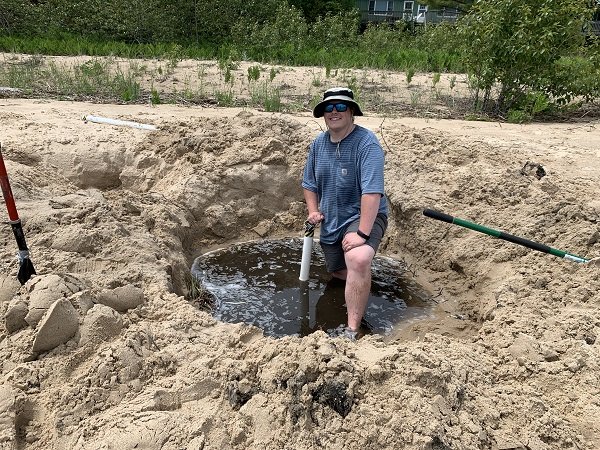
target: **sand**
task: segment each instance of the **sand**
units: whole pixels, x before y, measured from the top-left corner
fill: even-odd
[[[600,255],[600,137],[598,120],[520,125],[377,114],[369,111],[356,122],[377,132],[386,152],[386,189],[390,204],[390,225],[380,253],[406,261],[415,279],[430,291],[437,312],[433,319],[400,326],[391,336],[366,336],[356,341],[316,332],[307,337],[269,338],[252,325],[220,323],[185,298],[192,259],[206,251],[240,241],[300,235],[305,213],[299,181],[308,144],[323,125],[306,111],[283,114],[244,108],[161,105],[118,105],[10,97],[0,98],[3,153],[37,276],[21,287],[17,281],[16,243],[7,223],[0,235],[0,309],[4,318],[0,323],[0,447],[10,449],[392,449],[600,449],[600,294],[600,266],[596,259],[582,265],[422,216],[422,210],[431,208],[591,259]],[[157,132],[82,121],[87,114],[153,124]],[[544,168],[545,177],[536,176],[537,164]]]

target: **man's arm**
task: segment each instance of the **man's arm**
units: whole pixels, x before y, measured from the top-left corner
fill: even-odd
[[[379,210],[379,207],[381,198],[381,194],[375,193],[370,194],[363,194],[361,197],[361,210],[360,215],[359,230],[366,235],[370,235],[372,228]]]
[[[304,196],[308,211],[308,221],[314,224],[320,223],[323,220],[324,216],[319,210],[318,200],[318,196],[316,192],[310,190],[305,188],[304,190]]]

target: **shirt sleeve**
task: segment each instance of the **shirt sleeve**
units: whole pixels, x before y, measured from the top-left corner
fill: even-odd
[[[364,151],[360,152],[359,157],[360,183],[361,195],[376,193],[383,195],[384,193],[384,154],[383,150],[377,141],[369,143],[365,148]]]

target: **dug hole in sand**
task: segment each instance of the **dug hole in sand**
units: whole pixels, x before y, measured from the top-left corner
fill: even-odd
[[[399,118],[363,117],[356,122],[376,131],[386,152],[386,187],[390,208],[390,225],[380,253],[407,261],[418,281],[432,291],[438,310],[437,318],[404,328],[393,336],[367,336],[355,342],[317,332],[305,337],[267,338],[253,325],[220,323],[185,298],[192,259],[208,250],[249,239],[300,236],[305,215],[300,179],[307,148],[321,126],[307,114],[267,114],[255,110],[103,105],[52,101],[5,99],[0,101],[4,158],[37,275],[21,288],[16,280],[16,246],[8,224],[1,234],[1,331],[0,442],[3,449],[63,449],[393,449],[599,449],[600,385],[599,377],[600,269],[596,263],[578,264],[422,216],[423,209],[432,208],[589,258],[600,255],[600,164],[598,123],[517,125]],[[155,125],[157,132],[81,121],[86,113]],[[546,175],[540,178],[524,167],[528,161],[543,165]],[[45,324],[53,325],[51,336],[61,335],[59,344],[41,334]]]

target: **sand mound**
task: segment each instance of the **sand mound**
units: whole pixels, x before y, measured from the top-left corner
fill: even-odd
[[[2,235],[1,262],[5,277],[0,280],[2,386],[0,390],[0,441],[5,448],[58,449],[237,449],[398,448],[421,449],[598,448],[599,389],[600,275],[598,264],[578,264],[422,216],[423,208],[436,209],[586,257],[600,255],[600,187],[598,137],[594,127],[567,125],[507,125],[366,118],[358,120],[378,133],[386,150],[386,181],[391,210],[389,231],[381,253],[405,259],[415,277],[435,295],[437,318],[402,328],[393,336],[368,336],[355,342],[317,332],[305,338],[270,339],[252,325],[219,323],[186,299],[190,266],[194,257],[210,249],[243,240],[300,234],[305,212],[299,182],[307,146],[320,126],[307,115],[283,116],[244,110],[217,110],[47,102],[6,99],[1,102],[5,161],[38,276],[22,287],[14,283],[16,247],[8,226]],[[157,132],[86,123],[80,117],[89,113],[155,124]]]

